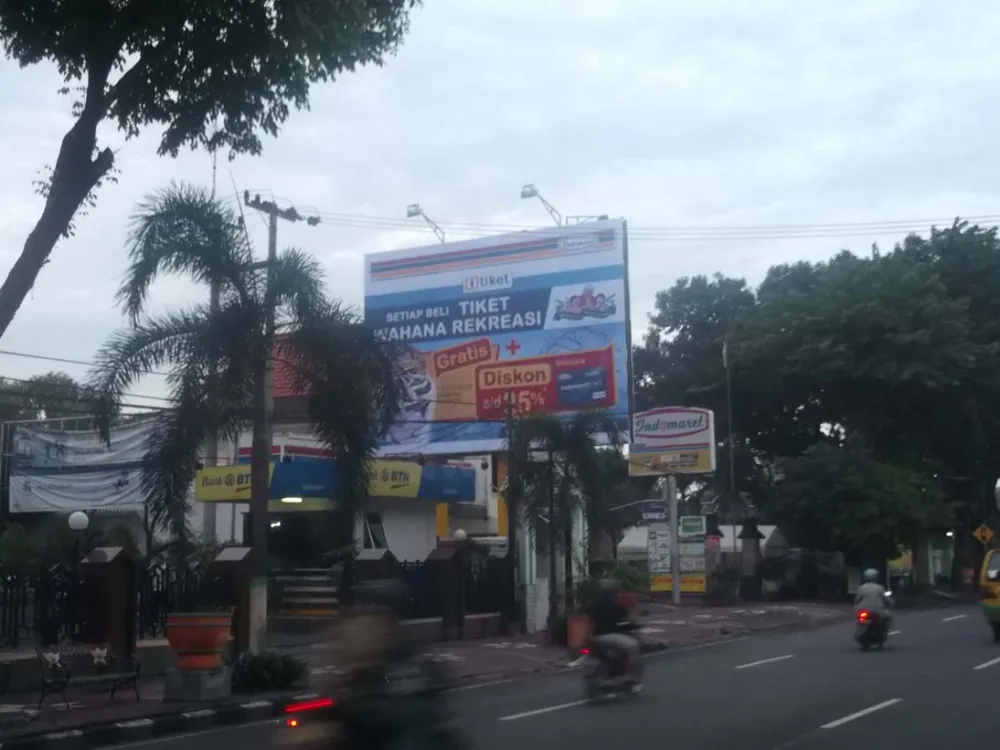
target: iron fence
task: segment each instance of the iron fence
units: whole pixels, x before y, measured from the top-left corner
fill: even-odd
[[[0,570],[0,648],[15,649],[33,643],[49,644],[75,639],[86,630],[87,602],[95,595],[90,584],[68,566],[56,565],[44,572],[32,574],[19,571]],[[136,571],[136,632],[139,638],[158,638],[165,634],[166,619],[169,612],[190,611],[235,606],[235,592],[207,568],[200,565],[169,565],[157,560]]]

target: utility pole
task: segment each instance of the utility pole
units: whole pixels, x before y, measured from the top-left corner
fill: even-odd
[[[282,210],[272,201],[263,201],[258,194],[252,197],[246,190],[243,197],[245,205],[268,216],[268,256],[263,265],[267,271],[265,294],[266,328],[264,333],[270,349],[255,378],[251,486],[251,556],[250,625],[250,651],[257,652],[263,649],[267,624],[267,594],[269,577],[268,534],[269,530],[268,511],[270,468],[272,457],[274,397],[274,342],[276,334],[274,268],[277,257],[277,235],[279,218],[293,223],[304,219],[312,227],[320,222],[318,217],[303,218],[293,206]]]
[[[524,625],[518,610],[519,565],[517,521],[519,517],[517,510],[520,499],[520,478],[514,441],[516,427],[513,408],[513,390],[508,392],[506,422],[507,448],[506,452],[507,470],[506,506],[508,551],[508,590],[506,625],[509,629],[514,622],[518,622],[523,633]]]
[[[216,542],[217,506],[213,503],[205,503],[202,508],[203,518],[202,538],[205,543],[213,546]],[[219,446],[218,435],[213,430],[206,447],[206,465],[219,466]],[[220,288],[218,280],[213,279],[210,283],[210,317],[214,317],[219,313],[220,305]],[[217,175],[217,152],[213,152],[212,171],[212,187],[211,198],[215,200]],[[216,365],[213,369],[213,376],[217,376],[218,368]]]
[[[729,478],[730,507],[733,514],[732,523],[733,541],[732,539],[734,558],[737,551],[737,536],[734,510],[736,506],[737,497],[736,492],[735,461],[733,435],[732,396],[728,349],[729,335],[726,334],[723,341],[722,352],[722,357],[725,374],[726,391],[728,460]]]
[[[670,563],[672,582],[672,601],[675,606],[679,606],[681,602],[681,574],[680,569],[678,515],[678,495],[675,475],[668,475],[663,478],[662,490],[664,499],[667,503],[670,532]]]

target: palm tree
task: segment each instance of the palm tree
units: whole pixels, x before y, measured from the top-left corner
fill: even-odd
[[[547,453],[545,462],[527,460],[527,454],[519,462],[524,504],[524,517],[532,524],[544,523],[548,526],[550,618],[558,614],[558,596],[556,592],[556,539],[558,531],[562,532],[564,576],[567,607],[573,604],[573,531],[574,509],[595,503],[603,496],[601,454],[597,441],[597,435],[607,435],[613,448],[618,448],[620,436],[614,420],[608,413],[601,411],[583,411],[565,419],[552,415],[542,415],[521,420],[517,426],[520,437],[518,443],[524,451]]]
[[[319,437],[327,444],[347,479],[339,502],[345,520],[338,543],[353,542],[353,514],[368,495],[371,459],[378,441],[398,408],[399,386],[393,353],[375,340],[356,313],[326,298],[321,267],[311,256],[295,248],[282,251],[273,263],[255,263],[249,239],[238,214],[200,188],[174,184],[142,201],[133,216],[128,241],[129,268],[117,294],[131,325],[113,334],[99,352],[90,384],[99,395],[97,423],[106,440],[126,392],[145,374],[168,369],[171,405],[157,416],[157,430],[144,461],[142,485],[150,520],[179,538],[186,537],[187,492],[197,469],[201,448],[211,437],[233,439],[248,425],[252,426],[251,497],[253,575],[256,588],[267,584],[266,533],[271,440],[265,379],[268,357],[281,356],[290,364],[297,386],[310,393],[309,414]],[[213,310],[206,303],[154,316],[147,311],[148,293],[154,280],[165,274],[184,275],[219,290],[219,306]],[[253,620],[263,615],[259,597]],[[267,324],[273,312],[275,329]]]

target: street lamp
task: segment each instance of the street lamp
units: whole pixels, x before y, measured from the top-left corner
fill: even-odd
[[[75,511],[68,516],[68,524],[70,529],[75,532],[81,532],[86,531],[89,526],[89,517],[84,511]]]
[[[445,234],[441,227],[428,217],[423,211],[419,204],[415,203],[407,206],[406,216],[409,218],[421,217],[434,232],[436,236],[441,243],[445,243]]]
[[[84,511],[73,511],[68,518],[68,525],[74,537],[72,574],[72,593],[70,598],[71,602],[72,625],[74,637],[79,637],[80,588],[81,537],[89,526],[90,518]]]
[[[537,198],[542,204],[555,222],[557,226],[562,226],[564,222],[562,216],[559,211],[542,196],[538,191],[537,187],[533,184],[526,184],[521,188],[520,199],[526,199]]]

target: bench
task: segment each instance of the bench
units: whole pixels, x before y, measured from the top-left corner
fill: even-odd
[[[71,686],[89,686],[106,685],[110,687],[110,699],[114,698],[119,687],[132,687],[138,702],[140,698],[137,682],[139,675],[139,661],[134,659],[131,669],[126,668],[115,655],[110,653],[107,645],[69,643],[54,646],[36,647],[41,673],[41,694],[38,706],[40,710],[46,697],[54,694],[62,697],[68,710],[69,704],[65,691]]]

